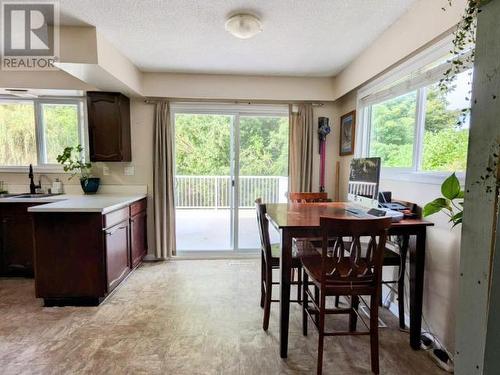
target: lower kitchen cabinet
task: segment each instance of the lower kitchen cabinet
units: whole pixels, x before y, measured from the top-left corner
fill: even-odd
[[[146,200],[143,199],[128,206],[105,214],[78,212],[33,212],[35,247],[35,279],[36,297],[43,298],[46,306],[65,305],[97,305],[113,291],[141,261],[147,249],[146,237],[147,225],[141,218],[146,216]]]
[[[34,257],[33,228],[32,215],[26,210],[35,204],[19,203],[1,203],[0,208],[0,276],[18,276],[33,277],[34,271]]]

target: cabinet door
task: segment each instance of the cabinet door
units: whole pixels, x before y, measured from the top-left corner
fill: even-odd
[[[147,218],[146,211],[142,211],[137,214],[131,217],[131,267],[134,268],[141,262],[147,251]]]
[[[128,221],[125,221],[105,230],[106,257],[108,293],[115,288],[126,275],[129,271],[129,228]]]
[[[122,124],[121,104],[120,95],[115,93],[88,93],[88,113],[89,125],[90,157],[91,161],[125,161],[123,157],[123,151],[122,126],[131,126],[128,124]]]
[[[2,217],[2,237],[2,249],[1,253],[2,257],[2,273],[6,275],[14,275],[33,276],[34,272],[33,264],[34,254],[33,232],[32,217],[28,214],[7,214]]]

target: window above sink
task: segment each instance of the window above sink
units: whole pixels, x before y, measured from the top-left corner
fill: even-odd
[[[85,99],[81,97],[65,98],[8,98],[0,97],[0,120],[3,130],[0,134],[0,172],[26,173],[28,164],[33,164],[35,172],[42,173],[63,173],[63,168],[57,164],[56,158],[66,146],[74,146],[80,143],[86,150],[87,140]]]

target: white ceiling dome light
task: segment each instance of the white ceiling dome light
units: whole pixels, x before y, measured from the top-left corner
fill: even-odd
[[[227,31],[236,37],[242,39],[247,39],[252,37],[259,33],[263,31],[261,21],[255,16],[251,14],[237,14],[232,16],[226,21],[225,26],[226,31]]]

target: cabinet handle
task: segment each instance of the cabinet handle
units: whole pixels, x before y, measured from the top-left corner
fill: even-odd
[[[124,226],[121,226],[117,228],[112,231],[106,231],[106,235],[111,235],[115,233],[117,231],[122,229],[126,229],[128,227]]]

